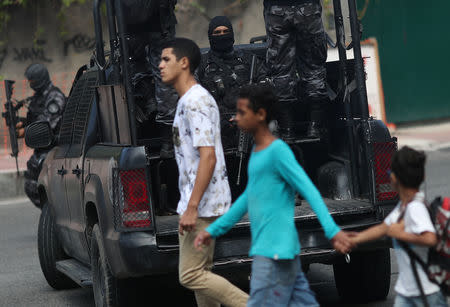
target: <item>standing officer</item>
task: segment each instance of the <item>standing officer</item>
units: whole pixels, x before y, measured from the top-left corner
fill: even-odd
[[[268,40],[268,46],[266,58],[272,80],[276,88],[280,103],[279,110],[279,122],[281,132],[288,136],[292,134],[294,120],[292,116],[294,106],[297,101],[297,72],[300,78],[301,100],[307,103],[309,110],[309,124],[307,132],[307,136],[312,138],[319,137],[324,118],[324,108],[329,100],[326,87],[326,65],[327,51],[326,38],[321,16],[322,8],[319,0],[264,0],[264,15]]]
[[[161,158],[169,158],[174,157],[172,137],[172,127],[178,100],[178,95],[172,86],[163,83],[161,80],[159,65],[161,61],[161,54],[164,45],[175,38],[175,26],[177,22],[174,11],[178,0],[159,0],[159,10],[156,18],[160,20],[160,29],[151,32],[148,53],[151,71],[155,79],[155,93],[157,105],[157,109],[156,122],[160,125],[160,129],[162,138],[162,145],[160,154]]]
[[[130,51],[131,77],[135,90],[137,109],[136,115],[138,123],[142,124],[150,118],[152,113],[156,111],[156,121],[159,125],[163,141],[161,151],[161,158],[168,158],[173,157],[173,149],[171,129],[178,99],[176,91],[169,85],[164,84],[161,80],[159,65],[161,58],[162,47],[175,37],[175,26],[177,22],[174,11],[177,0],[122,0],[126,29],[126,35]],[[153,77],[154,82],[148,77]]]
[[[32,64],[25,70],[25,76],[28,80],[30,87],[34,92],[29,105],[27,115],[16,125],[18,137],[23,139],[25,132],[25,128],[30,124],[37,121],[46,121],[49,123],[54,135],[58,134],[61,121],[66,102],[65,97],[61,90],[53,85],[50,79],[47,68],[41,64]],[[46,149],[35,149],[33,154],[27,162],[27,170],[25,173],[25,192],[30,199],[37,207],[41,207],[37,186],[37,180],[44,160],[50,148]]]
[[[250,79],[252,58],[252,54],[241,51],[234,48],[234,34],[232,25],[229,19],[224,16],[216,16],[211,21],[209,25],[208,34],[210,45],[210,49],[208,53],[202,56],[202,60],[196,74],[198,80],[214,97],[218,105],[221,116],[221,125],[222,143],[225,150],[234,147],[238,140],[238,129],[230,122],[230,118],[236,114],[236,103],[240,87],[249,83]],[[256,59],[254,70],[254,81],[257,82],[263,81],[265,77],[265,69],[262,61]]]

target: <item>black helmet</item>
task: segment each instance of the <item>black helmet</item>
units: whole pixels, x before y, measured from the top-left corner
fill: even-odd
[[[30,83],[30,87],[35,91],[38,92],[42,91],[47,88],[50,83],[51,83],[49,75],[47,68],[43,65],[38,63],[34,64],[29,65],[27,68],[24,75],[28,79]]]

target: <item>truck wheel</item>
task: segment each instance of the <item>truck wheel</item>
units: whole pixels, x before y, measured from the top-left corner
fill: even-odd
[[[339,295],[344,301],[351,302],[365,303],[370,301],[386,299],[390,288],[391,269],[390,258],[390,249],[386,249],[363,252],[356,252],[351,254],[351,259],[349,265],[345,262],[344,257],[340,257],[337,262],[333,265],[335,281]]]
[[[56,226],[48,204],[44,202],[40,217],[38,229],[38,254],[41,268],[45,278],[50,286],[57,290],[73,288],[79,286],[68,277],[56,269],[56,262],[62,260],[70,258],[65,253],[58,238],[56,230]]]
[[[107,260],[104,247],[103,242],[98,224],[93,226],[91,245],[91,267],[92,271],[93,287],[95,306],[99,307],[114,306],[129,306],[130,302],[134,300],[133,295],[133,288],[128,280],[120,280],[113,276]]]

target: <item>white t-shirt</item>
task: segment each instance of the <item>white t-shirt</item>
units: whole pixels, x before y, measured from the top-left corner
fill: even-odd
[[[196,178],[200,157],[198,147],[215,147],[216,163],[212,178],[200,202],[198,209],[199,217],[207,217],[220,216],[227,212],[231,204],[231,196],[220,132],[220,117],[218,108],[214,99],[207,90],[197,84],[190,88],[179,100],[173,125],[173,136],[175,151],[175,155],[178,166],[179,174],[179,183],[180,199],[177,210],[178,214],[181,215],[185,212],[193,190]]]
[[[418,192],[412,202],[408,204],[404,215],[405,231],[411,233],[418,235],[427,231],[436,233],[424,203],[424,193]],[[419,296],[420,292],[413,274],[410,258],[405,250],[401,248],[398,242],[394,238],[393,242],[399,269],[399,276],[394,290],[401,295],[406,297]],[[440,290],[438,286],[430,281],[425,273],[419,263],[416,263],[417,270],[426,296],[432,294]],[[428,247],[409,244],[413,251],[426,263],[428,255]],[[399,203],[391,213],[385,218],[384,223],[390,225],[397,222],[401,211]]]

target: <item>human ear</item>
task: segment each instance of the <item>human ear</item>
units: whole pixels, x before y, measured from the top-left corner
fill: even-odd
[[[257,112],[258,120],[261,121],[266,121],[267,115],[267,113],[265,109],[261,108],[260,109],[259,108]]]
[[[189,69],[190,64],[188,58],[186,57],[182,57],[180,60],[181,65],[182,69]]]

